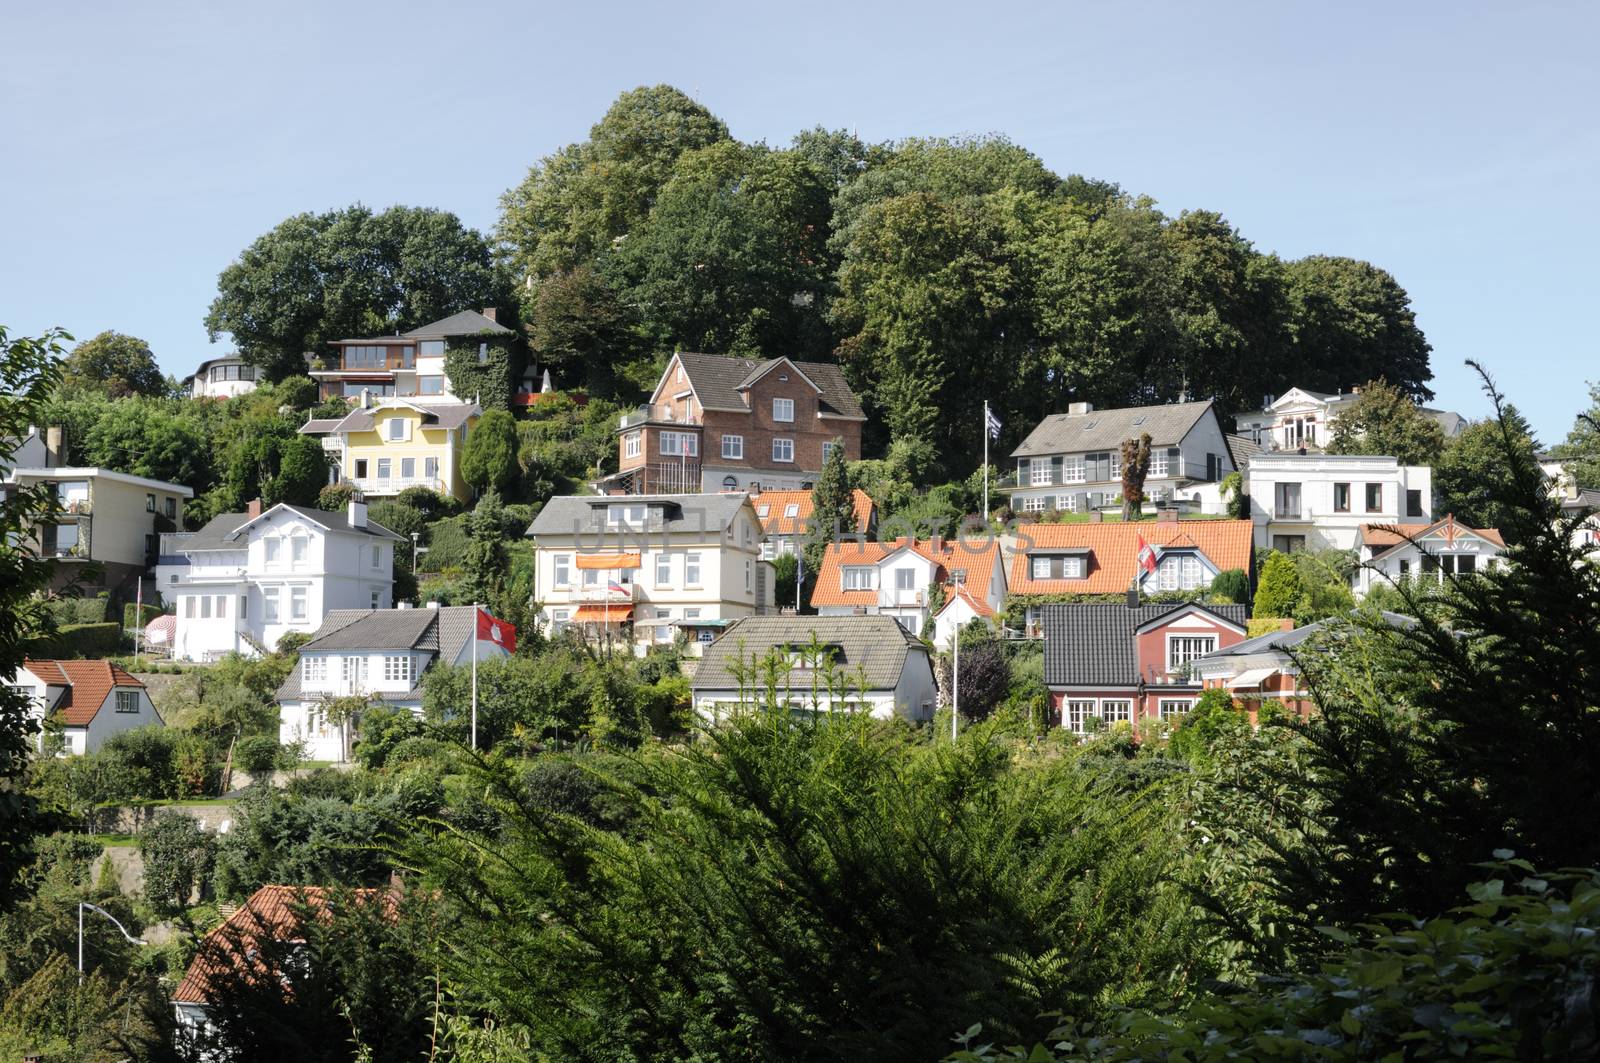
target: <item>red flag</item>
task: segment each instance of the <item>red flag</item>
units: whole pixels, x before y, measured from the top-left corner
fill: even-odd
[[[1155,551],[1146,541],[1140,533],[1137,539],[1138,547],[1137,564],[1148,573],[1156,572],[1157,564]]]
[[[476,638],[484,640],[488,640],[510,652],[514,652],[516,645],[516,628],[508,622],[497,619],[480,608],[477,613]]]

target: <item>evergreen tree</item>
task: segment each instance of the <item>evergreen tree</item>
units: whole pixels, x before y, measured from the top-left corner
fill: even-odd
[[[506,578],[508,557],[504,537],[505,511],[498,493],[491,487],[482,497],[472,513],[470,524],[471,539],[466,551],[464,593],[470,600],[492,608]]]
[[[515,421],[507,410],[491,409],[484,412],[473,427],[463,448],[460,461],[462,476],[479,492],[491,490],[504,491],[513,486],[520,470],[518,462],[519,443]]]
[[[1298,569],[1292,556],[1273,550],[1263,565],[1254,599],[1253,616],[1260,618],[1286,618],[1294,616],[1305,590]]]
[[[812,493],[812,513],[803,544],[804,576],[807,586],[814,586],[827,547],[837,535],[845,535],[862,530],[856,527],[854,504],[842,442],[836,439]]]

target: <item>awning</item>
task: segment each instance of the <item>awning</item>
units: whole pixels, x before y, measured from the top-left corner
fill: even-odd
[[[636,553],[628,554],[600,554],[578,555],[576,561],[577,568],[581,570],[591,569],[596,570],[636,569],[641,566],[640,555]]]
[[[635,606],[628,603],[608,607],[600,605],[582,605],[577,608],[570,622],[575,623],[622,623],[631,621]]]
[[[1259,687],[1263,681],[1276,674],[1279,670],[1275,668],[1267,667],[1246,670],[1227,682],[1228,689],[1236,689],[1246,687]]]

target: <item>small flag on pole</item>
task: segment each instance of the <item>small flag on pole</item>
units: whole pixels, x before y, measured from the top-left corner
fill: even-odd
[[[1138,548],[1137,561],[1138,565],[1148,573],[1156,572],[1157,564],[1155,551],[1140,534],[1137,539]]]
[[[621,595],[626,595],[629,590],[614,580],[608,582],[607,588],[608,592]]]
[[[516,628],[508,622],[496,618],[480,608],[477,614],[477,623],[476,634],[478,639],[484,639],[502,647],[509,652],[514,652],[516,644]]]
[[[986,429],[990,437],[994,439],[998,439],[1001,432],[1002,424],[985,402],[985,413]]]

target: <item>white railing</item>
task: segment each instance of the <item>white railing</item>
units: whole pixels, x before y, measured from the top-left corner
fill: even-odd
[[[879,607],[922,607],[925,603],[926,595],[924,590],[898,589],[892,589],[886,588],[879,591],[878,600]]]
[[[412,487],[425,487],[442,493],[446,490],[443,481],[437,477],[416,476],[412,477],[391,476],[393,477],[382,477],[352,478],[348,481],[365,494],[377,496],[395,494]]]

